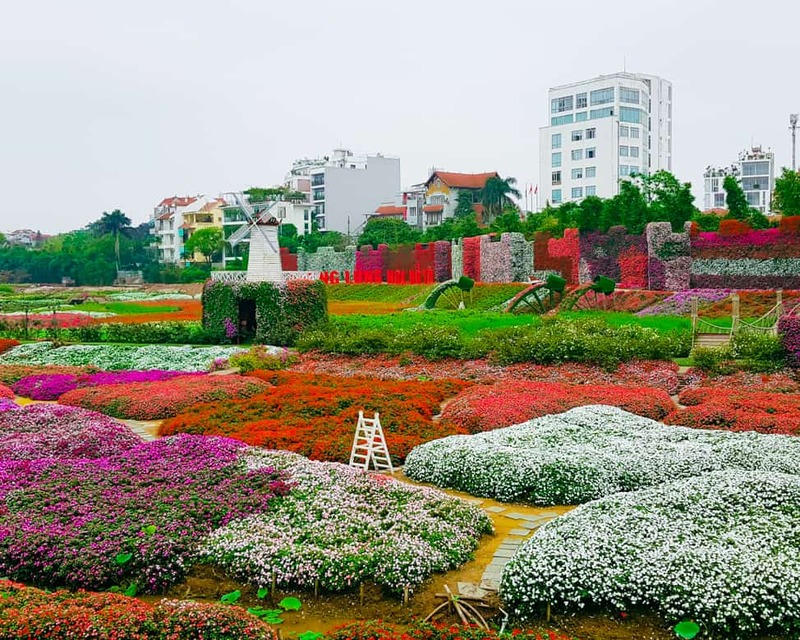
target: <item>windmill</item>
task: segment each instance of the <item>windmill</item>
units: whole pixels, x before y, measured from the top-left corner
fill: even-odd
[[[250,241],[249,259],[246,277],[247,281],[285,282],[281,263],[278,238],[278,227],[280,223],[271,213],[272,208],[278,203],[271,201],[263,211],[256,213],[242,193],[228,193],[229,201],[242,211],[247,221],[230,236],[227,241],[232,248],[248,237]]]

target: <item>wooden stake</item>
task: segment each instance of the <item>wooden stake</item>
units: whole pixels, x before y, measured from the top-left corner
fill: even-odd
[[[409,596],[409,590],[408,586],[405,586],[404,589],[403,601],[403,605],[407,607],[408,606]]]
[[[314,593],[315,599],[319,599],[319,581],[318,577],[315,581]]]
[[[271,582],[271,595],[275,595],[274,594],[276,590],[276,575],[273,571]]]
[[[547,603],[546,612],[546,621],[549,623],[551,619],[551,606],[549,602]]]
[[[365,598],[364,590],[364,586],[363,581],[360,585],[359,592],[360,602],[360,606],[364,607],[364,596]]]

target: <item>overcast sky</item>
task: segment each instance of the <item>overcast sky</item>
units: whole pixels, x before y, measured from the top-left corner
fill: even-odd
[[[463,172],[498,171],[523,183],[538,182],[538,128],[548,123],[547,88],[623,69],[659,75],[674,82],[674,169],[680,180],[692,182],[702,206],[702,171],[707,164],[729,165],[750,142],[774,148],[779,166],[791,164],[788,113],[800,111],[800,2],[771,0],[572,1],[374,0],[309,0],[298,2],[266,0],[186,1],[5,0],[0,11],[0,230],[27,227],[53,233],[79,227],[118,207],[138,223],[150,217],[153,206],[166,196],[226,191],[281,182],[295,158],[328,154],[334,146],[401,157],[403,186],[424,181],[430,166]]]

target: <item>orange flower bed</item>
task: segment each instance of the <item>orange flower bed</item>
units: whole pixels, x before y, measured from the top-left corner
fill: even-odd
[[[342,300],[330,300],[328,303],[328,310],[331,315],[347,315],[351,314],[378,315],[387,314],[401,311],[411,306],[399,303],[380,302]]]
[[[0,339],[0,354],[20,344],[17,340],[11,339]]]
[[[176,301],[166,301],[170,304],[179,307],[179,310],[170,312],[161,312],[126,314],[94,319],[96,323],[117,323],[134,324],[169,321],[200,321],[202,317],[202,304],[200,300],[180,300]],[[135,304],[144,308],[153,307],[165,307],[165,301],[144,301]]]
[[[466,431],[453,425],[446,426],[436,423],[432,417],[438,413],[442,402],[467,387],[470,383],[454,380],[420,381],[389,381],[287,372],[257,371],[250,375],[275,385],[269,392],[244,401],[210,403],[190,407],[183,413],[162,423],[159,432],[161,436],[182,433],[226,436],[236,438],[253,445],[293,451],[317,460],[348,462],[359,410],[363,409],[370,418],[374,410],[379,412],[390,452],[395,459],[402,460],[414,446],[433,439]]]

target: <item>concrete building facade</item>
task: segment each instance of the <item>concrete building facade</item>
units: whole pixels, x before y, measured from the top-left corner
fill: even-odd
[[[704,173],[704,209],[708,211],[726,207],[725,192],[723,188],[724,178],[729,175],[734,176],[740,183],[748,203],[753,208],[766,215],[772,215],[771,204],[775,178],[775,167],[774,154],[769,148],[765,151],[759,146],[754,146],[747,150],[740,152],[736,162],[729,167],[718,168],[709,166]]]
[[[586,196],[613,197],[619,193],[619,181],[637,173],[654,173],[660,170],[672,171],[672,83],[656,76],[621,72],[550,89],[548,96],[549,125],[540,128],[540,198],[554,205],[569,201],[579,201]]]

